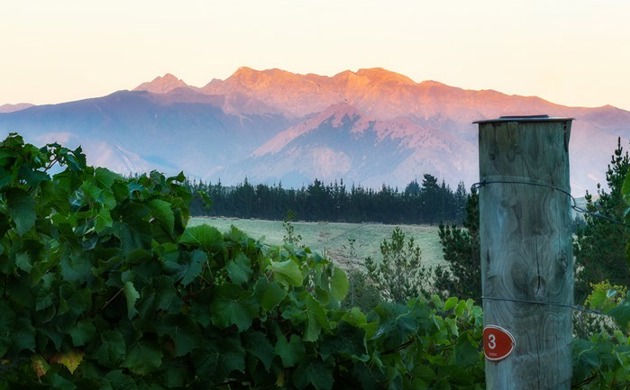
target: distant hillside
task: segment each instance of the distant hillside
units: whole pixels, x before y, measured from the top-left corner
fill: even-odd
[[[34,106],[33,104],[27,103],[21,103],[17,104],[8,104],[0,105],[0,113],[9,113],[18,111],[26,109]]]
[[[281,182],[286,187],[303,185],[317,178],[326,182],[342,178],[347,182],[376,187],[384,183],[403,186],[427,173],[444,180],[454,188],[461,179],[468,185],[478,180],[477,127],[471,122],[506,115],[544,114],[575,118],[570,144],[572,190],[577,196],[604,180],[604,173],[619,136],[627,147],[630,136],[630,112],[609,106],[594,108],[567,107],[535,97],[512,96],[489,90],[467,90],[431,81],[416,82],[405,76],[380,68],[345,71],[331,77],[311,74],[303,75],[276,69],[260,71],[244,67],[225,80],[214,79],[204,86],[194,88],[170,73],[141,84],[132,91],[121,91],[102,97],[0,114],[0,133],[17,131],[33,142],[59,141],[71,145],[83,145],[92,164],[104,165],[125,173],[157,169],[169,173],[183,171],[192,177],[232,184],[240,182],[246,177],[252,182]]]

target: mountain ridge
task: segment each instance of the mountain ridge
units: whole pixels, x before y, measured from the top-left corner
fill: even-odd
[[[449,103],[457,99],[469,105],[479,105],[479,101],[494,102],[513,98],[520,102],[527,101],[531,111],[521,112],[520,103],[501,106],[489,112],[471,112],[465,116],[465,120],[475,121],[480,117],[485,118],[504,115],[526,115],[539,114],[553,104],[557,112],[573,111],[583,107],[572,107],[550,102],[536,96],[509,95],[492,89],[476,90],[465,89],[430,80],[416,82],[406,76],[381,68],[362,68],[354,72],[347,69],[332,76],[323,76],[311,73],[303,75],[276,68],[259,71],[249,67],[241,67],[225,80],[215,78],[202,87],[186,86],[207,95],[224,95],[237,93],[276,108],[276,112],[297,117],[319,112],[336,103],[344,101],[383,119],[390,119],[398,113],[406,114],[409,109],[401,109],[404,104],[415,108],[415,115],[429,117],[441,113],[455,114],[465,112],[461,106],[451,107]],[[418,106],[419,100],[430,100],[440,104],[436,106]],[[148,83],[143,83],[133,90],[140,90]],[[389,94],[389,101],[383,101],[382,96]],[[144,90],[152,91],[147,85]]]
[[[331,181],[336,179],[377,187],[384,183],[403,186],[428,172],[454,187],[460,180],[470,185],[478,180],[477,128],[472,122],[507,115],[545,114],[574,118],[571,146],[572,186],[577,193],[594,189],[597,182],[604,183],[604,173],[618,136],[628,140],[630,133],[630,112],[611,106],[590,108],[564,106],[533,96],[508,95],[494,90],[469,90],[430,80],[416,82],[406,76],[379,67],[340,72],[332,76],[294,73],[275,68],[261,71],[242,66],[225,80],[213,79],[201,87],[192,86],[169,73],[139,85],[131,91],[119,91],[106,96],[0,114],[0,132],[20,131],[34,141],[53,139],[55,135],[75,144],[83,144],[101,164],[131,173],[135,170],[158,169],[169,172],[183,170],[192,177],[234,184],[246,178],[261,182],[275,181],[292,186],[304,185],[316,178]]]

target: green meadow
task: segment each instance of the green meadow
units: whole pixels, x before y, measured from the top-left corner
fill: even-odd
[[[297,221],[292,223],[295,235],[301,235],[302,243],[315,252],[327,255],[340,265],[348,268],[360,265],[366,257],[380,258],[380,245],[385,238],[389,239],[393,230],[397,225],[392,225],[369,223],[356,224],[348,223],[316,222],[303,222]],[[283,243],[283,237],[287,234],[282,221],[274,221],[254,219],[213,218],[193,217],[190,222],[190,226],[201,224],[207,224],[215,227],[222,232],[226,232],[233,226],[245,232],[253,238],[258,239],[264,243],[275,245]],[[437,226],[419,225],[399,225],[408,237],[413,237],[422,249],[422,259],[425,265],[430,266],[444,262],[441,246],[439,240]],[[352,239],[354,244],[350,245]]]

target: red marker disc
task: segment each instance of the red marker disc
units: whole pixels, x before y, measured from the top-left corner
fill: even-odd
[[[493,325],[485,325],[483,332],[483,343],[485,356],[488,360],[497,361],[504,359],[513,351],[515,344],[515,339],[507,330],[499,326]]]

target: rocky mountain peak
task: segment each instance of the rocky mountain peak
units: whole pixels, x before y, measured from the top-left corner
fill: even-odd
[[[153,81],[143,83],[136,87],[133,91],[147,91],[153,93],[160,94],[164,94],[169,92],[175,89],[185,87],[190,87],[183,80],[179,79],[175,76],[170,73],[167,73],[163,76],[159,76],[152,80]]]
[[[395,72],[389,71],[385,69],[381,68],[367,68],[365,69],[359,69],[356,73],[357,76],[367,78],[372,82],[381,83],[391,83],[407,85],[411,85],[416,84],[413,80],[408,77]]]

